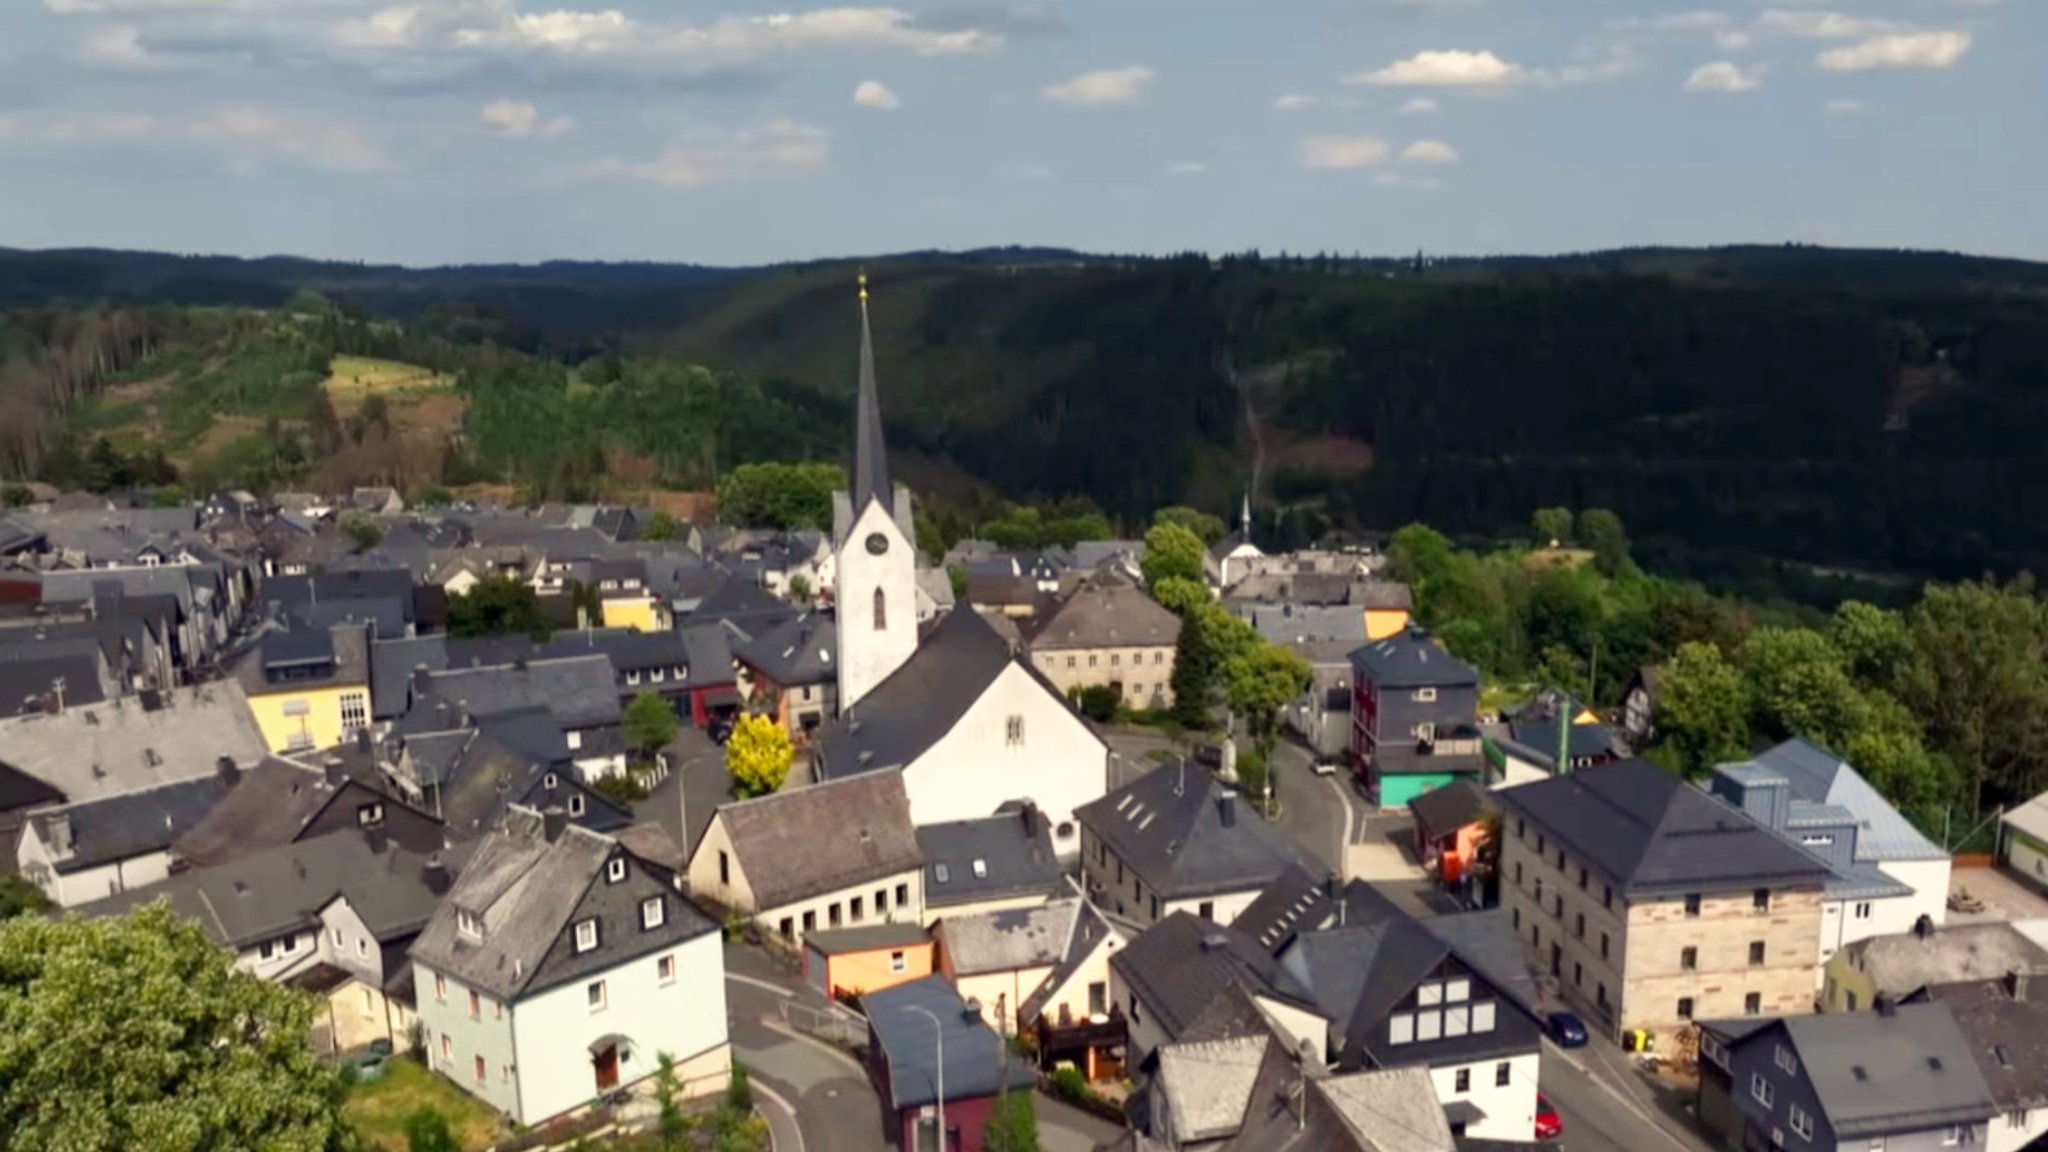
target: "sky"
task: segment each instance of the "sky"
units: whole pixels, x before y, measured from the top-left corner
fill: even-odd
[[[0,246],[97,246],[425,264],[572,259],[744,263],[1023,243],[1110,252],[1554,253],[1639,244],[1781,243],[1930,248],[2048,259],[2048,0],[1733,0],[1712,8],[1667,0],[1044,0],[821,8],[741,0],[0,0]]]

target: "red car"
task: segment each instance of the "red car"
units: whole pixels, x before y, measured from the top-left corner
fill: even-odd
[[[1539,1093],[1535,1123],[1535,1138],[1540,1141],[1550,1141],[1559,1139],[1562,1135],[1563,1121],[1545,1095]]]

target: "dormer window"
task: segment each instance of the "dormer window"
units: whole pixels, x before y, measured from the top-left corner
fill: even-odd
[[[607,883],[617,883],[626,880],[627,868],[625,860],[621,857],[617,857],[608,861],[606,875]]]
[[[483,935],[483,925],[481,919],[469,911],[458,909],[457,914],[457,927],[460,935],[473,940],[480,940]]]
[[[385,817],[384,806],[380,803],[374,802],[358,806],[357,813],[359,826],[368,827],[374,827],[382,824]]]
[[[654,683],[663,683],[666,679],[666,669],[657,667],[650,670],[650,681]]]
[[[543,782],[544,788],[552,790],[558,787],[558,778],[556,774],[551,772],[544,775]]]
[[[574,929],[574,953],[581,954],[595,950],[599,943],[599,927],[597,919],[593,918],[577,922]]]
[[[665,923],[665,904],[661,897],[657,896],[643,900],[640,906],[640,917],[643,931],[655,929]]]
[[[988,875],[988,869],[985,859],[981,858],[977,858],[972,861],[972,867],[973,873],[976,879],[986,879]]]
[[[948,883],[950,879],[950,870],[948,864],[941,862],[934,865],[934,873],[936,881],[941,884]]]
[[[568,814],[573,817],[585,815],[585,804],[584,797],[579,793],[573,793],[569,796],[567,806]]]

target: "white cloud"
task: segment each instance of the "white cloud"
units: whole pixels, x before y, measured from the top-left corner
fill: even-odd
[[[1130,102],[1138,97],[1146,84],[1156,77],[1150,68],[1135,66],[1089,72],[1063,82],[1046,86],[1040,92],[1046,99],[1077,106],[1101,105]]]
[[[295,119],[253,106],[234,106],[213,111],[190,124],[191,136],[237,153],[245,160],[253,156],[274,156],[315,168],[339,172],[364,172],[382,170],[388,166],[387,158],[353,128],[338,124],[326,124]]]
[[[517,138],[536,136],[555,136],[569,131],[573,124],[567,116],[543,117],[534,104],[500,98],[485,105],[480,109],[479,118],[484,126],[498,135]]]
[[[1314,169],[1358,169],[1383,164],[1390,157],[1390,148],[1384,140],[1367,136],[1318,136],[1304,139],[1301,143],[1301,160],[1305,166]]]
[[[892,110],[901,106],[898,97],[888,88],[878,81],[869,80],[859,83],[854,92],[854,102],[861,107],[880,110]]]
[[[1457,163],[1461,158],[1453,147],[1444,142],[1424,139],[1411,143],[1401,152],[1400,161],[1405,164],[1446,165]]]
[[[1428,97],[1415,97],[1402,104],[1398,110],[1399,115],[1417,115],[1432,114],[1438,111],[1439,106],[1436,100]]]
[[[1274,109],[1281,111],[1298,111],[1314,106],[1317,102],[1317,98],[1312,95],[1292,93],[1288,93],[1275,98],[1272,105]]]
[[[1761,67],[1746,69],[1730,61],[1716,61],[1696,67],[1682,86],[1684,90],[1693,92],[1744,93],[1755,91],[1762,86]]]
[[[1372,183],[1376,186],[1386,188],[1425,190],[1435,189],[1441,187],[1441,182],[1435,178],[1418,176],[1404,173],[1384,172],[1372,176]]]
[[[677,188],[697,188],[722,182],[796,177],[824,168],[829,154],[824,131],[781,119],[755,131],[697,133],[675,141],[655,160],[644,163],[609,162],[599,167],[599,175],[626,177]]]
[[[1962,31],[1927,31],[1879,36],[1851,46],[1827,50],[1817,56],[1815,62],[1823,70],[1835,72],[1856,72],[1883,69],[1945,69],[1959,62],[1972,46],[1972,34]]]
[[[258,12],[283,10],[288,8],[333,7],[349,6],[354,0],[44,0],[44,8],[58,15],[95,15],[153,13]]]
[[[1505,61],[1491,51],[1444,50],[1440,51],[1424,51],[1375,71],[1359,74],[1349,78],[1346,83],[1362,84],[1416,86],[1501,86],[1519,82],[1527,78],[1527,73],[1519,66]]]
[[[79,57],[91,63],[124,67],[134,67],[150,63],[150,55],[142,43],[141,28],[131,24],[116,24],[99,29],[86,37],[79,50]]]
[[[71,143],[88,141],[134,139],[149,136],[157,131],[157,121],[148,115],[90,113],[73,115],[65,114],[42,114],[0,113],[0,142],[51,143]]]
[[[337,45],[347,48],[370,49],[411,47],[427,30],[427,23],[422,18],[422,10],[415,6],[396,6],[379,10],[369,16],[345,21],[332,30],[331,37]]]
[[[1828,101],[1824,106],[1824,111],[1828,116],[1836,118],[1847,118],[1861,115],[1869,111],[1869,106],[1862,101],[1845,98],[1836,98]]]
[[[1901,26],[1892,21],[1825,10],[1805,9],[1796,10],[1772,9],[1759,14],[1755,26],[1760,33],[1810,39],[1854,39],[1879,35],[1900,30]]]

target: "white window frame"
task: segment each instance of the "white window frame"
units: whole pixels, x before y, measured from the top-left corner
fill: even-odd
[[[626,877],[627,871],[627,865],[623,857],[615,857],[607,862],[606,878],[608,883],[615,883],[623,881]]]
[[[675,957],[672,953],[663,955],[657,959],[657,982],[662,985],[669,985],[675,983]]]
[[[665,903],[660,896],[645,898],[640,905],[640,918],[643,931],[653,930],[662,926],[665,922]]]
[[[1788,1103],[1788,1126],[1797,1134],[1804,1139],[1811,1140],[1813,1135],[1813,1124],[1811,1115],[1807,1113],[1796,1103]]]
[[[1437,701],[1437,690],[1433,687],[1417,688],[1413,693],[1412,700],[1418,703],[1431,703]]]
[[[1389,1017],[1389,1042],[1394,1045],[1401,1045],[1414,1042],[1415,1020],[1412,1014],[1403,1013]]]
[[[1752,1073],[1752,1079],[1750,1089],[1752,1097],[1768,1109],[1774,1107],[1775,1093],[1774,1085],[1759,1073]]]
[[[601,979],[590,983],[586,987],[587,1006],[592,1013],[604,1011],[608,1006],[608,992],[605,980]]]
[[[891,974],[899,974],[907,971],[907,954],[903,951],[899,950],[891,952],[889,961]]]
[[[568,815],[573,817],[584,815],[586,810],[584,798],[581,793],[571,793],[568,798],[567,809]]]
[[[581,954],[593,951],[598,947],[600,938],[596,919],[592,918],[579,921],[574,926],[574,953]]]

